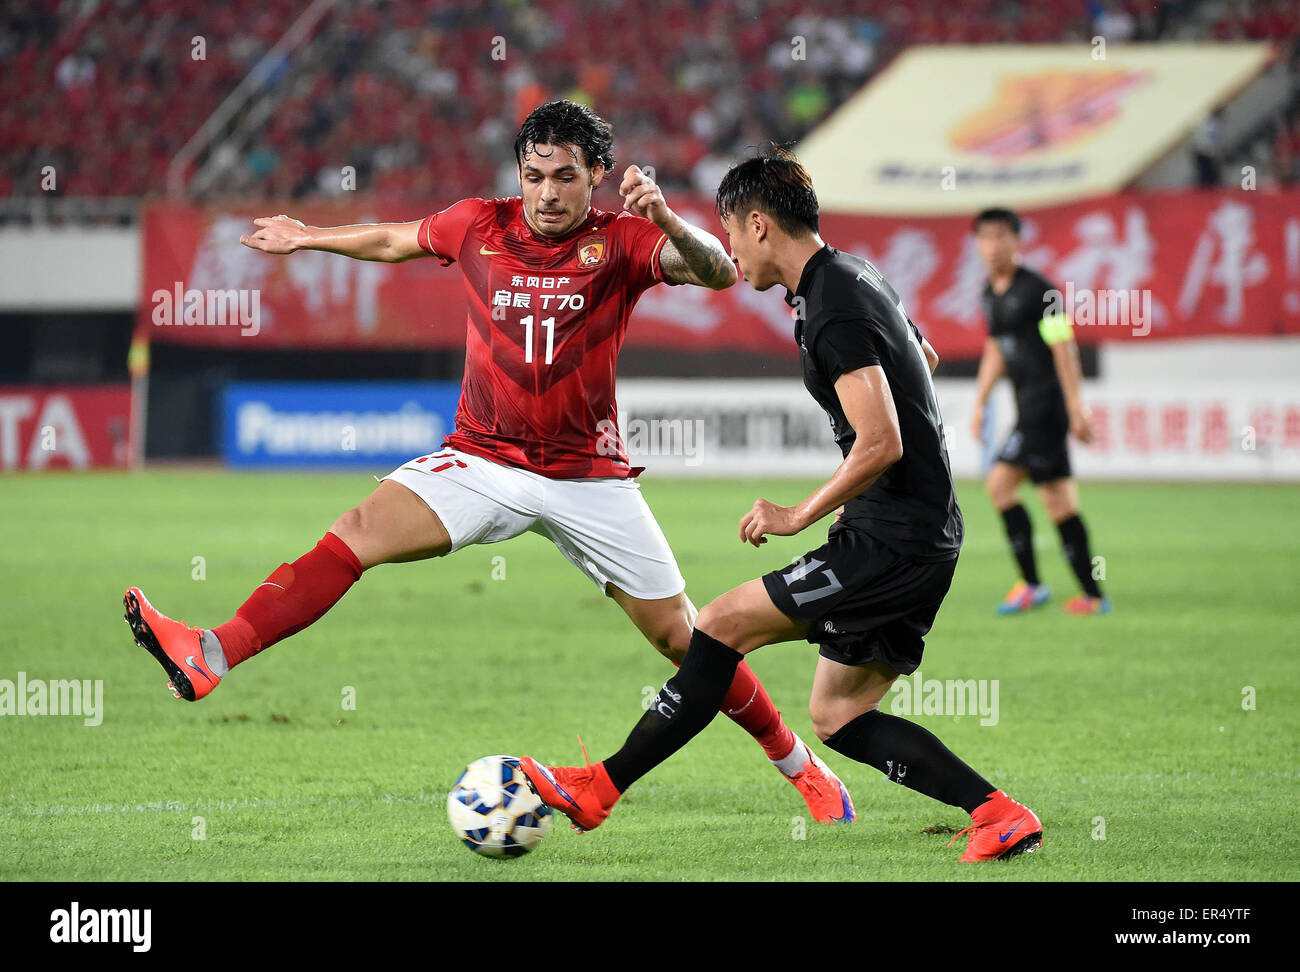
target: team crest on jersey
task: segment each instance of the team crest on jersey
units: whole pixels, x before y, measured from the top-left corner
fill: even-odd
[[[606,246],[606,237],[602,235],[594,235],[585,238],[579,242],[577,249],[579,266],[595,266],[604,261]]]

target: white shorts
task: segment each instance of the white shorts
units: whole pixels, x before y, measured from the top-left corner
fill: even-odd
[[[686,586],[667,541],[633,478],[554,479],[457,450],[448,449],[411,460],[384,478],[398,482],[419,495],[439,517],[450,535],[452,552],[471,545],[505,541],[528,531],[550,538],[562,553],[603,591],[609,583],[640,599],[668,598],[683,592]]]

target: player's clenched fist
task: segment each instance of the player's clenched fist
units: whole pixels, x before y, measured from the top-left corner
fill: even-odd
[[[667,218],[671,212],[657,183],[636,165],[631,165],[626,170],[619,190],[624,199],[624,210],[651,220],[658,224]]]
[[[306,225],[299,220],[281,214],[273,217],[256,218],[253,223],[259,228],[251,234],[241,235],[240,242],[249,247],[273,254],[289,254],[303,247],[309,237]]]
[[[766,541],[765,535],[790,536],[799,533],[802,527],[795,508],[778,506],[764,499],[757,499],[749,512],[740,520],[740,539],[757,547]]]

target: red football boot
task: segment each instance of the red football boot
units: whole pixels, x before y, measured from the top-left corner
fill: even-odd
[[[127,588],[124,596],[125,618],[131,629],[137,645],[146,648],[165,669],[170,679],[168,685],[175,697],[193,701],[203,698],[220,682],[220,678],[211,671],[204,658],[201,645],[202,630],[174,620],[157,611],[138,588]]]
[[[531,757],[520,757],[520,767],[537,796],[550,807],[567,815],[570,819],[574,830],[581,833],[595,829],[606,819],[621,794],[614,786],[602,763],[580,767],[553,767],[542,764]]]
[[[972,813],[972,824],[958,833],[948,846],[967,833],[971,833],[966,849],[959,861],[964,862],[1004,859],[1018,854],[1032,852],[1042,845],[1042,823],[1032,810],[1010,799],[1004,792],[999,790],[990,795],[989,799]]]

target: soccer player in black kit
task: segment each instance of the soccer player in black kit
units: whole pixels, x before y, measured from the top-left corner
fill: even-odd
[[[524,756],[520,766],[543,801],[569,816],[576,830],[598,827],[627,788],[687,743],[710,723],[742,657],[763,645],[804,639],[821,647],[809,706],[814,729],[831,749],[884,772],[889,779],[971,813],[970,838],[961,861],[992,860],[1034,850],[1043,842],[1039,817],[977,774],[923,727],[879,710],[879,703],[899,675],[916,671],[932,623],[953,577],[963,533],[931,377],[938,357],[906,315],[896,293],[871,263],[824,244],[819,235],[817,199],[807,172],[791,153],[775,149],[731,168],[718,189],[717,206],[740,275],[760,292],[781,283],[794,310],[805,386],[827,412],[844,458],[834,475],[801,503],[787,508],[759,498],[739,523],[739,538],[758,548],[769,535],[792,536],[842,506],[824,544],[795,561],[720,596],[700,611],[686,657],[617,753],[600,763],[579,767],[551,767]]]
[[[1016,494],[1026,476],[1038,487],[1045,509],[1059,531],[1065,555],[1084,592],[1064,603],[1065,612],[1075,615],[1105,614],[1112,608],[1095,579],[1087,532],[1078,510],[1077,486],[1072,476],[1067,441],[1071,433],[1084,445],[1092,440],[1092,429],[1081,401],[1081,369],[1069,317],[1061,311],[1060,293],[1042,276],[1018,263],[1020,220],[1010,209],[983,210],[972,222],[977,245],[989,275],[981,300],[989,328],[979,368],[971,431],[979,441],[984,438],[984,405],[997,380],[1006,375],[1014,387],[1018,414],[1017,423],[1000,450],[985,480],[988,493],[1002,520],[1022,577],[996,609],[999,614],[1021,613],[1044,604],[1052,594],[1038,575],[1030,517]]]

